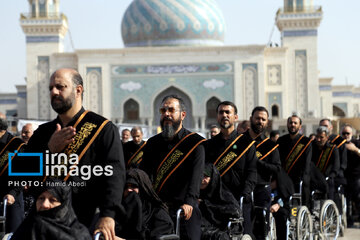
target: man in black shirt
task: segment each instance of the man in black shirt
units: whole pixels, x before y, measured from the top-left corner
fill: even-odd
[[[234,103],[228,101],[224,101],[219,104],[217,108],[217,121],[221,128],[221,132],[213,138],[207,141],[206,148],[206,161],[214,164],[219,171],[223,182],[233,194],[235,198],[239,200],[241,196],[244,197],[244,204],[243,208],[244,220],[244,233],[252,235],[251,212],[251,193],[254,189],[257,181],[256,167],[257,161],[255,145],[254,146],[255,141],[244,135],[238,133],[235,128],[234,123],[238,118],[237,109]]]
[[[143,152],[143,148],[146,144],[146,142],[142,140],[143,138],[143,133],[141,127],[135,126],[137,127],[133,127],[131,131],[131,135],[133,140],[131,141],[126,142],[123,146],[124,146],[124,153],[125,163],[127,168],[133,167],[137,167],[140,163],[142,160]]]
[[[197,201],[199,197],[200,189],[200,185],[203,175],[205,156],[204,148],[201,143],[205,140],[200,136],[185,129],[182,124],[186,115],[186,111],[184,103],[182,99],[175,95],[169,95],[164,98],[161,104],[160,112],[161,114],[160,123],[163,131],[149,139],[144,149],[143,159],[139,167],[147,173],[152,181],[155,189],[159,196],[169,207],[170,214],[174,218],[177,209],[182,208],[184,213],[184,219],[182,220],[181,239],[200,239],[201,235],[201,215]]]
[[[250,129],[243,134],[256,141],[255,142],[256,146],[256,154],[258,158],[257,163],[257,183],[254,192],[254,205],[256,206],[255,213],[254,234],[256,235],[256,239],[264,239],[267,234],[265,223],[265,219],[263,219],[263,214],[262,209],[269,211],[271,202],[271,189],[270,184],[272,179],[279,171],[281,167],[280,158],[278,150],[278,145],[265,136],[265,132],[268,122],[268,112],[266,108],[259,106],[253,109],[250,119]]]
[[[334,196],[334,180],[336,176],[338,176],[339,171],[340,167],[339,152],[335,144],[329,143],[329,132],[327,128],[323,126],[317,127],[315,141],[313,141],[312,152],[312,160],[315,165],[322,173],[325,178],[328,177],[328,184],[329,188],[328,197],[335,201]]]
[[[353,130],[354,132],[352,125],[347,124],[342,127],[341,133],[342,137],[346,140],[345,146],[347,150],[347,157],[348,163],[347,168],[345,172],[345,176],[347,180],[346,193],[347,200],[354,202],[355,209],[352,211],[356,213],[348,216],[348,226],[352,226],[354,222],[353,215],[359,215],[360,211],[360,141],[353,138]],[[351,213],[348,210],[347,213]]]
[[[41,152],[56,158],[57,165],[64,166],[65,170],[47,174],[48,177],[57,177],[74,184],[72,188],[72,204],[80,222],[89,227],[94,216],[96,208],[100,208],[100,217],[96,225],[95,232],[102,231],[106,240],[115,240],[115,215],[122,213],[121,201],[125,180],[125,169],[122,148],[117,127],[101,116],[85,110],[82,106],[83,80],[78,72],[72,69],[59,69],[52,74],[49,87],[52,107],[59,115],[56,119],[42,125],[35,131],[28,144],[27,152]],[[77,165],[69,162],[63,164],[59,164],[60,155],[78,157]],[[79,170],[77,174],[71,174],[70,168]],[[46,167],[53,167],[49,164],[44,160]]]
[[[323,119],[319,121],[319,126],[323,126],[327,128],[328,129],[330,134],[329,138],[329,142],[336,145],[336,146],[339,151],[340,164],[340,168],[338,172],[338,174],[335,179],[335,183],[337,186],[340,185],[346,185],[346,178],[344,177],[344,173],[347,167],[347,148],[345,147],[345,143],[346,141],[342,136],[335,134],[332,133],[333,129],[333,127],[330,119]]]
[[[303,204],[309,205],[310,195],[310,166],[312,155],[311,140],[305,136],[300,133],[302,122],[301,118],[296,115],[293,115],[287,119],[287,126],[289,134],[284,135],[278,139],[280,158],[282,166],[294,183],[295,191],[299,192],[299,185],[300,181],[303,181],[303,190],[302,188]]]
[[[20,187],[13,188],[8,182],[13,180],[8,174],[8,165],[9,153],[14,153],[14,151],[21,151],[25,143],[19,138],[14,136],[7,131],[8,125],[5,119],[0,117],[0,199],[7,199],[8,203],[7,211],[6,228],[6,233],[14,232],[21,223],[23,219],[24,210],[23,199],[23,194]]]

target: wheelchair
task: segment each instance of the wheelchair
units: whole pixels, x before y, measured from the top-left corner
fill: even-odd
[[[0,239],[3,239],[5,235],[6,231],[5,229],[6,219],[6,211],[7,203],[7,199],[4,199],[4,200],[2,204],[2,215],[0,217],[0,224],[1,228],[0,233]]]
[[[340,226],[340,222],[339,213],[336,205],[334,201],[329,199],[325,198],[323,193],[318,191],[313,191],[311,194],[312,198],[311,209],[314,228],[314,239],[335,239],[339,236]]]
[[[229,235],[232,240],[252,240],[252,238],[250,235],[246,234],[243,233],[244,229],[244,225],[243,208],[243,203],[244,197],[241,197],[240,200],[240,217],[238,218],[230,218],[227,226],[227,230]]]
[[[310,212],[307,206],[302,205],[302,180],[300,184],[299,192],[292,195],[289,200],[290,206],[290,218],[287,224],[288,239],[294,240],[303,239],[303,240],[308,239],[312,239],[313,223],[312,217]]]
[[[277,238],[276,231],[276,226],[275,219],[269,209],[259,206],[254,205],[254,212],[257,218],[258,217],[261,215],[261,219],[264,223],[264,232],[266,233],[265,238],[267,240],[274,240]],[[272,193],[271,195],[271,201],[275,200],[274,199],[274,197]],[[253,193],[252,195],[252,201],[255,203]]]
[[[347,227],[347,200],[345,196],[343,187],[341,184],[337,189],[336,195],[337,194],[340,201],[342,212],[340,215],[339,220],[340,218],[340,230],[339,234],[341,238],[342,237],[345,235],[345,230]]]

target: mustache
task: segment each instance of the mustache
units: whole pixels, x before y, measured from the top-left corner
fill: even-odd
[[[169,121],[173,122],[173,119],[168,117],[164,117],[163,120],[163,121],[167,120],[165,121]]]
[[[51,99],[51,101],[58,100],[64,100],[64,98],[60,96],[53,96]]]

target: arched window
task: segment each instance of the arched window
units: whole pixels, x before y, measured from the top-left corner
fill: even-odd
[[[125,102],[124,107],[124,122],[128,123],[132,123],[139,122],[139,105],[135,100],[131,99],[129,99],[129,100]]]
[[[277,117],[279,117],[279,107],[277,105],[273,105],[271,108],[271,110],[272,118]]]
[[[209,128],[211,124],[212,125],[217,123],[217,118],[216,109],[221,100],[217,99],[219,98],[213,97],[209,99],[206,104],[206,127]]]

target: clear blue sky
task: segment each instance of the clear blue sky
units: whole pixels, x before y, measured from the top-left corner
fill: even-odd
[[[360,23],[360,0],[354,0],[342,1],[338,0],[314,0],[314,5],[322,5],[324,16],[318,32],[318,57],[320,77],[334,77],[333,84],[350,84],[359,86],[360,80],[360,32],[358,24]],[[68,17],[70,33],[76,49],[119,48],[123,47],[120,31],[121,18],[131,0],[60,0],[60,10]],[[283,0],[216,0],[223,12],[227,26],[225,36],[225,45],[267,44],[274,22],[277,9],[283,6]],[[0,0],[0,21],[2,25],[0,37],[0,92],[15,92],[15,84],[25,84],[24,78],[26,74],[25,57],[25,37],[19,24],[20,12],[29,12],[27,0],[14,0],[8,1]],[[65,39],[65,51],[73,51],[70,42],[69,33]],[[271,41],[280,43],[279,31],[276,27]]]

